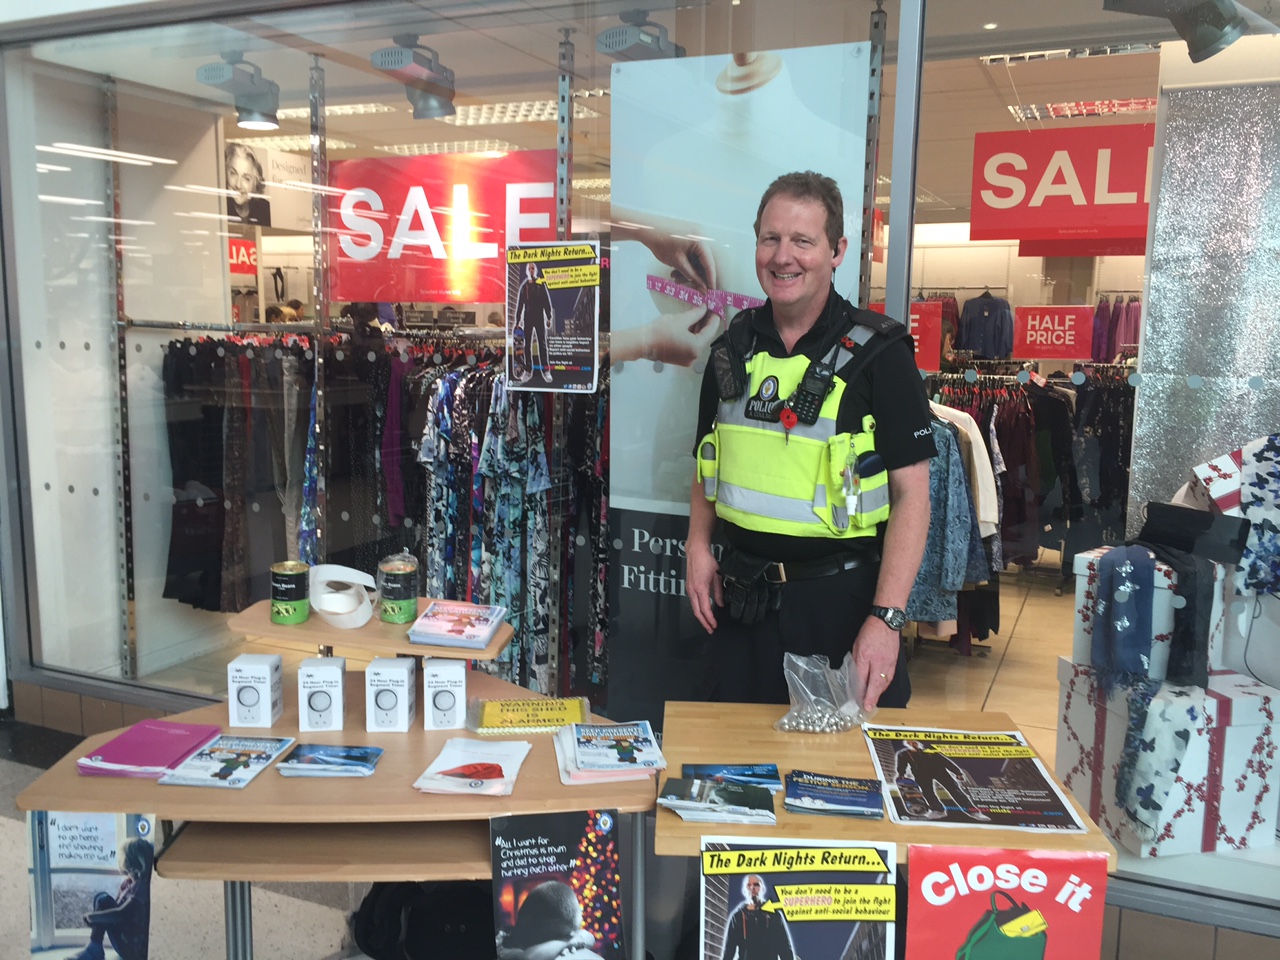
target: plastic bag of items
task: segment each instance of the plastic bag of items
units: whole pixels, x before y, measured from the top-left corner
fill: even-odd
[[[847,654],[839,669],[831,668],[826,657],[819,655],[804,656],[788,653],[784,655],[784,673],[789,692],[791,708],[774,726],[780,732],[837,733],[854,729],[873,716],[876,710],[865,711],[861,705],[865,691],[855,668],[852,653]]]

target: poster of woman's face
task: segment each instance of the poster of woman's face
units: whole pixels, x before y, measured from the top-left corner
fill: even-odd
[[[227,201],[227,213],[232,222],[271,226],[271,211],[270,202],[264,194],[265,180],[262,162],[253,148],[241,143],[228,143],[225,152],[225,178],[228,192]]]

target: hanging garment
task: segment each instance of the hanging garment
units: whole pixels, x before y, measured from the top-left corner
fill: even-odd
[[[1108,339],[1111,327],[1112,305],[1107,298],[1103,297],[1096,307],[1093,319],[1090,358],[1096,362],[1107,362],[1112,358],[1108,353],[1109,344]]]
[[[965,485],[965,473],[958,442],[946,424],[934,422],[933,432],[937,453],[929,464],[930,520],[925,552],[906,607],[907,617],[917,621],[955,620],[956,616],[956,593],[963,588],[969,559],[972,514]]]
[[[1236,579],[1237,592],[1254,591],[1266,594],[1280,594],[1280,435],[1272,435],[1251,441],[1241,448],[1241,511],[1251,525]]]
[[[1013,341],[1013,316],[1011,308],[1007,300],[985,293],[967,301],[960,316],[957,349],[973,351],[974,358],[1001,359],[1011,356]]]
[[[1131,677],[1147,677],[1153,640],[1152,614],[1155,562],[1149,551],[1141,546],[1119,546],[1108,551],[1097,561],[1098,577],[1092,607],[1091,665],[1094,669],[1100,692],[1106,697],[1120,683]]]

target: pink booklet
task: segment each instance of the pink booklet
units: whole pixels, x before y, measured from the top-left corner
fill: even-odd
[[[135,724],[113,739],[101,745],[91,754],[77,759],[77,771],[83,775],[158,778],[221,734],[221,728],[215,725],[187,724],[163,720],[146,719]]]

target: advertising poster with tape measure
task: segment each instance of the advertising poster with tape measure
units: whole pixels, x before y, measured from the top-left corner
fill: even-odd
[[[700,661],[707,639],[685,595],[685,547],[699,396],[711,345],[738,311],[764,301],[755,266],[754,220],[762,193],[775,178],[790,171],[812,170],[835,178],[845,196],[845,233],[857,247],[871,71],[870,45],[866,42],[618,63],[611,65],[610,349],[609,501],[610,543],[608,705],[618,715],[661,724],[664,701],[701,698],[703,677]],[[859,257],[850,251],[833,278],[840,294],[857,298]]]
[[[1096,956],[1100,954],[1107,874],[1107,855],[1103,853],[912,845],[908,852],[908,886],[906,960],[1062,960]]]
[[[702,915],[701,960],[736,960],[857,957],[861,960],[884,960],[895,957],[896,845],[892,843],[810,839],[746,838],[707,836],[702,838],[701,867]]]
[[[512,246],[507,248],[507,375],[510,389],[523,390],[595,392],[597,382],[601,267],[598,243],[585,241],[552,245]]]

